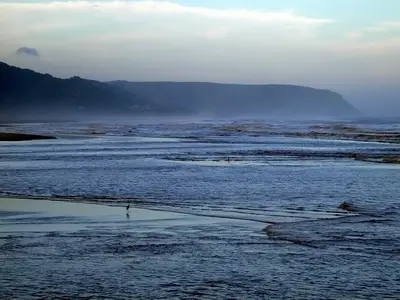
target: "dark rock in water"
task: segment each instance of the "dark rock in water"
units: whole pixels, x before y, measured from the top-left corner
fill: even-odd
[[[33,134],[16,133],[0,132],[0,141],[25,141],[32,140],[51,139],[56,139],[56,137],[50,136],[41,135]]]
[[[338,207],[338,208],[346,211],[355,212],[356,210],[353,205],[354,204],[352,204],[348,202],[345,201],[341,203]]]

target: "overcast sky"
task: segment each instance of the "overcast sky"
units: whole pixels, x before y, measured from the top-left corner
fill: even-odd
[[[338,86],[342,85],[365,86],[383,86],[400,84],[400,0],[337,0],[333,1],[317,0],[203,0],[139,1],[25,1],[0,1],[0,60],[16,65],[29,67],[58,76],[67,77],[75,75],[101,80],[125,79],[138,81],[145,80],[205,81],[241,83],[289,83],[316,86]],[[40,55],[30,55],[28,51],[16,52],[20,47],[35,48]]]

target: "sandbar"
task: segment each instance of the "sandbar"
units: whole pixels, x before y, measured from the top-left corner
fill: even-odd
[[[124,231],[136,231],[142,228],[158,230],[174,226],[187,226],[208,225],[214,223],[225,223],[229,222],[240,223],[244,223],[244,221],[193,215],[190,214],[130,207],[128,215],[125,206],[113,206],[75,202],[44,200],[31,199],[9,198],[4,197],[0,199],[0,237],[15,232],[24,233],[33,232],[68,232],[72,231],[100,229],[105,230],[113,230],[120,229]]]

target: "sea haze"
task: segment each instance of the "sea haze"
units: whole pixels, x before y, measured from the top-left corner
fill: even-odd
[[[3,142],[0,147],[0,188],[2,197],[43,199],[100,204],[117,216],[113,218],[105,217],[105,209],[100,215],[83,217],[69,215],[66,211],[53,215],[30,214],[22,215],[2,209],[0,222],[2,227],[0,244],[1,270],[1,298],[12,297],[18,291],[31,298],[62,296],[68,298],[84,294],[92,297],[150,299],[172,298],[265,299],[395,299],[400,293],[400,212],[399,197],[400,167],[395,163],[399,153],[399,120],[349,120],[338,122],[297,122],[235,119],[203,120],[166,118],[84,123],[12,124],[2,130],[57,136],[55,140]],[[177,213],[168,221],[141,221],[139,211],[126,220],[125,207],[128,202],[135,209]],[[351,212],[337,208],[343,201],[349,203]]]

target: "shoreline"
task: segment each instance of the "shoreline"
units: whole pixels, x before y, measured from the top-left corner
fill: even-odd
[[[206,226],[214,224],[242,225],[255,230],[261,233],[264,226],[271,223],[265,222],[263,226],[258,222],[244,219],[192,214],[181,212],[162,210],[154,210],[145,208],[131,207],[128,214],[124,206],[112,206],[88,203],[16,198],[6,198],[0,196],[0,238],[11,234],[18,233],[59,232],[78,232],[84,230],[103,230],[107,228],[114,231],[117,228],[130,231],[134,230],[160,230],[164,228],[168,228],[184,226],[194,227],[199,226]]]
[[[127,213],[125,207],[115,207],[90,203],[85,203],[31,199],[17,198],[10,198],[0,197],[0,221],[2,224],[0,232],[7,232],[10,228],[12,229],[16,226],[23,231],[36,231],[39,224],[39,227],[51,224],[59,225],[69,230],[69,227],[84,226],[96,222],[101,224],[112,223],[120,223],[121,221],[138,222],[169,222],[174,219],[177,222],[195,221],[196,217],[179,213],[156,211],[133,207]],[[33,213],[36,218],[43,219],[43,223],[33,222],[30,219]],[[10,222],[10,218],[17,218],[24,222],[16,223]],[[41,230],[49,231],[53,231],[53,227],[46,227]]]
[[[186,209],[178,207],[169,207],[159,203],[147,202],[137,198],[115,198],[110,197],[106,198],[94,197],[55,197],[12,195],[0,195],[0,211],[1,213],[2,200],[11,201],[19,201],[44,202],[53,203],[50,205],[57,205],[57,203],[76,205],[80,205],[98,207],[103,207],[103,209],[117,210],[120,212],[125,212],[125,208],[128,203],[131,207],[131,211],[137,211],[155,213],[178,215],[188,217],[221,221],[222,220],[233,222],[249,222],[254,224],[273,225],[289,222],[295,222],[320,219],[333,219],[345,217],[352,215],[358,215],[357,212],[351,213],[344,210],[319,210],[299,211],[295,210],[271,211],[267,214],[256,215],[222,210],[205,212],[201,210]]]
[[[236,221],[242,221],[255,223],[270,224],[276,224],[277,222],[265,220],[258,220],[244,217],[236,216],[224,215],[223,213],[219,214],[210,214],[194,212],[180,211],[177,210],[159,207],[147,207],[138,205],[134,203],[135,199],[123,199],[127,201],[115,201],[115,204],[110,202],[106,202],[96,201],[95,202],[96,198],[88,199],[81,198],[77,198],[73,199],[73,197],[68,198],[54,197],[48,197],[48,198],[37,196],[12,196],[0,195],[0,213],[1,211],[1,201],[5,199],[9,201],[44,201],[52,203],[68,203],[78,205],[92,205],[100,207],[107,207],[120,210],[126,208],[126,204],[130,204],[131,210],[135,210],[143,212],[165,213],[166,214],[178,215],[195,217],[211,219],[222,219]],[[111,201],[111,198],[107,199]]]
[[[360,143],[373,143],[390,145],[391,148],[381,153],[363,153],[357,150],[345,152],[340,151],[327,153],[308,150],[303,151],[287,150],[283,149],[279,150],[269,149],[254,151],[254,155],[259,156],[284,156],[301,159],[326,158],[342,158],[366,163],[390,165],[400,165],[400,156],[397,149],[400,142],[400,132],[397,130],[392,131],[388,130],[368,129],[352,125],[340,124],[316,124],[308,126],[307,131],[298,130],[292,131],[276,131],[275,125],[255,124],[234,124],[222,125],[216,133],[218,137],[218,132],[223,136],[231,136],[239,133],[254,136],[266,137],[271,136],[277,136],[300,139],[304,139],[332,141],[344,141]],[[34,133],[0,132],[0,142],[14,142],[39,140],[62,139],[69,132],[57,133],[57,137],[51,132],[44,134]],[[79,128],[83,131],[81,137],[91,138],[96,137],[112,136],[112,133],[106,128],[99,128],[88,123],[86,128]],[[7,123],[5,127],[14,129],[5,129],[6,131],[10,130],[28,130]],[[135,137],[130,128],[127,137]],[[237,151],[237,155],[242,155],[241,151]],[[29,130],[35,132],[34,128]]]

